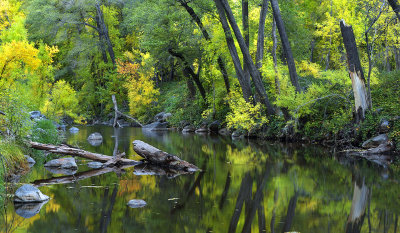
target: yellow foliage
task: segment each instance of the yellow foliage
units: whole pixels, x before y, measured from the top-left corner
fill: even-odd
[[[29,70],[35,70],[41,65],[41,61],[38,57],[38,50],[31,44],[25,41],[11,41],[13,42],[3,44],[0,48],[0,77],[2,78],[11,76],[13,71],[19,71],[25,67],[25,74]]]
[[[227,125],[228,127],[246,131],[249,132],[259,129],[262,125],[268,123],[268,119],[262,115],[261,110],[261,106],[260,102],[255,105],[249,102],[246,102],[239,92],[233,91],[228,101],[231,111],[226,117]]]

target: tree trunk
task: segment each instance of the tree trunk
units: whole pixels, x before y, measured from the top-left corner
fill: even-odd
[[[254,84],[256,91],[262,102],[265,106],[267,110],[268,115],[273,115],[274,111],[273,107],[270,102],[262,81],[261,76],[259,71],[256,67],[250,54],[249,50],[243,37],[237,24],[231,9],[227,0],[215,0],[215,2],[220,2],[227,16],[229,22],[232,28],[236,38],[238,42],[244,58],[244,61],[248,68]],[[217,7],[221,7],[218,4]]]
[[[398,3],[397,4],[397,0],[388,0],[389,3],[391,7],[395,13],[400,23],[400,7]]]
[[[65,155],[69,155],[76,156],[88,159],[95,161],[104,162],[102,163],[111,161],[116,159],[114,157],[96,153],[91,152],[83,150],[78,148],[74,148],[67,145],[62,145],[58,146],[49,144],[44,144],[36,142],[29,142],[30,146],[35,149],[48,151],[52,153]],[[114,162],[117,164],[128,164],[133,165],[140,164],[140,162],[133,160],[121,158]]]
[[[201,95],[204,101],[206,102],[206,95],[205,90],[199,78],[194,72],[192,68],[181,53],[173,51],[172,49],[168,49],[168,51],[171,55],[180,58],[183,63],[184,68],[184,72],[192,78],[198,88]]]
[[[235,69],[239,83],[241,87],[243,96],[246,101],[249,102],[252,95],[252,92],[251,87],[248,80],[246,80],[246,76],[244,74],[238,54],[236,48],[235,43],[233,39],[229,25],[226,19],[226,16],[222,6],[219,0],[214,0],[214,1],[216,5],[220,20],[225,36],[227,44]]]
[[[273,41],[272,54],[274,66],[275,78],[275,87],[277,94],[280,94],[280,85],[278,69],[277,58],[277,53],[276,55],[277,49],[277,44],[278,42],[276,32],[276,22],[274,18],[273,17],[272,28],[272,39]]]
[[[104,47],[102,51],[103,57],[103,61],[104,59],[104,53],[105,53],[104,49],[107,44],[107,49],[110,57],[114,66],[116,65],[115,56],[111,41],[109,37],[108,29],[105,23],[104,19],[103,12],[100,5],[97,3],[95,4],[96,10],[96,21],[98,29],[99,36],[102,41],[101,43],[102,43]],[[107,57],[105,54],[105,58],[107,58]],[[107,59],[104,61],[106,62]]]
[[[188,4],[183,0],[178,0],[179,2],[186,10],[198,26],[202,32],[203,36],[207,41],[211,41],[211,39],[207,31],[204,27],[203,23],[202,23],[200,18]],[[228,74],[226,70],[226,67],[221,56],[218,56],[217,62],[218,62],[219,69],[223,77],[227,93],[230,93],[230,86]]]
[[[291,48],[282,18],[277,0],[270,0],[273,13],[280,36],[282,43],[283,50],[285,54],[286,60],[288,66],[291,82],[292,84],[295,88],[297,92],[301,92],[301,88],[299,83],[298,80],[296,68]]]
[[[265,24],[266,18],[268,11],[268,2],[267,0],[263,0],[263,1],[261,9],[259,22],[258,35],[257,42],[256,61],[256,68],[260,70],[262,66],[262,62],[264,53],[264,46],[265,28]]]
[[[343,19],[340,23],[341,30],[344,44],[346,49],[348,65],[349,75],[352,81],[353,90],[355,101],[355,120],[357,124],[364,119],[366,110],[369,109],[369,105],[368,98],[365,85],[365,80],[364,75],[359,58],[357,47],[352,27],[351,25],[346,25]]]
[[[165,166],[191,172],[198,171],[199,169],[198,167],[183,160],[176,156],[160,150],[144,142],[139,140],[135,140],[133,143],[134,148],[133,148],[136,153],[147,161],[152,164]]]
[[[114,107],[115,115],[114,120],[113,127],[121,127],[117,121],[117,120],[120,115],[124,117],[133,121],[141,127],[143,127],[143,126],[138,120],[133,117],[119,111],[118,109],[117,102],[115,96],[116,95],[112,95],[112,99]]]
[[[249,49],[249,42],[250,38],[249,33],[249,26],[248,7],[248,0],[242,0],[242,26],[245,43],[248,49]],[[245,62],[243,64],[243,69],[245,77],[247,77],[244,79],[249,81],[248,85],[251,86],[250,79],[249,67],[247,66]]]

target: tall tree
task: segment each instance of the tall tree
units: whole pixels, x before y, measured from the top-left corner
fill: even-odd
[[[299,83],[295,64],[291,48],[282,18],[279,6],[277,0],[270,0],[273,13],[280,36],[282,43],[283,50],[286,58],[287,66],[288,64],[289,73],[292,85],[295,87],[297,92],[301,92],[301,88]]]
[[[260,98],[261,102],[266,106],[267,112],[269,115],[273,115],[274,111],[273,107],[270,102],[262,81],[261,76],[259,71],[256,67],[250,54],[249,50],[237,24],[231,9],[227,0],[215,0],[213,1],[221,3],[216,5],[218,9],[222,6],[226,14],[228,20],[231,26],[237,40],[243,56],[244,63],[248,66],[249,70],[251,76],[257,93]]]
[[[388,0],[389,3],[391,7],[395,13],[397,17],[399,20],[400,22],[400,6],[397,2],[397,0]]]
[[[354,34],[353,29],[351,25],[346,25],[343,19],[340,22],[341,33],[342,31],[343,42],[346,49],[348,66],[349,75],[351,79],[352,83],[355,102],[355,121],[358,123],[364,119],[366,110],[369,109],[368,95],[366,91],[364,73],[360,61],[356,43]]]

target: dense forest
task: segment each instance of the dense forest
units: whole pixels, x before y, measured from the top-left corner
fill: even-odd
[[[31,122],[29,112],[38,111],[57,124],[93,124],[111,121],[114,115],[113,94],[118,102],[120,111],[133,117],[143,124],[149,123],[158,112],[172,113],[169,122],[172,127],[182,128],[188,125],[203,127],[216,121],[236,135],[297,141],[317,142],[348,148],[359,147],[364,140],[386,131],[393,151],[400,148],[400,4],[395,0],[290,0],[286,1],[250,0],[235,1],[225,0],[136,0],[132,1],[114,0],[0,0],[0,152],[7,161],[20,160],[25,152],[24,139],[43,137],[36,128],[53,128],[46,123]]]

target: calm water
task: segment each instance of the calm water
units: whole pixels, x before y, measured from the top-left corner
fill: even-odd
[[[110,127],[82,127],[78,134],[66,136],[68,143],[92,151],[112,155],[116,140],[120,151],[125,151],[131,158],[134,154],[131,142],[136,139],[142,140],[191,162],[205,171],[189,175],[183,175],[175,177],[134,175],[135,167],[116,171],[93,171],[85,165],[88,161],[78,160],[79,170],[73,177],[65,177],[64,184],[48,184],[55,179],[43,180],[64,175],[54,175],[38,164],[26,175],[21,178],[21,183],[35,183],[41,185],[40,190],[52,199],[43,205],[39,213],[29,218],[24,218],[18,215],[23,207],[16,207],[10,200],[6,205],[0,220],[0,232],[164,232],[168,233],[193,232],[285,232],[289,231],[304,232],[356,232],[397,232],[400,196],[399,179],[400,173],[396,167],[386,169],[361,161],[352,161],[334,156],[322,148],[309,145],[288,145],[264,141],[232,140],[230,138],[195,134],[183,135],[176,132],[150,132],[132,128],[114,129]],[[104,138],[104,143],[97,147],[87,144],[86,137],[93,132],[100,132]],[[127,202],[132,199],[144,199],[148,204],[143,208],[133,209],[127,206]],[[101,175],[89,177],[98,173]]]

